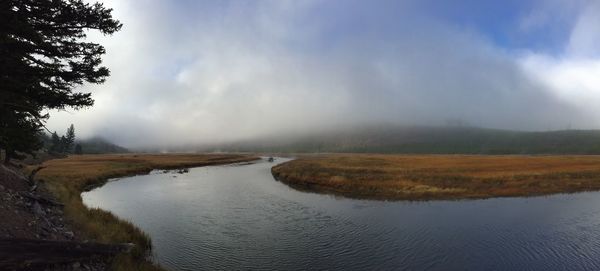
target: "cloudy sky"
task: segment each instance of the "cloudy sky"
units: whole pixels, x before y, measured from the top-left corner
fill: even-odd
[[[286,134],[366,123],[378,123],[442,125],[449,120],[461,120],[474,126],[526,130],[581,129],[600,128],[600,1],[559,0],[531,1],[518,0],[498,1],[464,0],[460,1],[414,0],[399,1],[325,0],[198,1],[190,0],[104,0],[105,5],[114,9],[114,16],[124,24],[123,30],[108,38],[91,32],[89,38],[105,45],[107,52],[104,63],[113,73],[104,85],[84,85],[78,90],[93,93],[95,107],[80,111],[52,112],[48,125],[51,130],[63,131],[73,122],[80,137],[102,136],[128,147],[170,146],[234,141],[272,134]]]

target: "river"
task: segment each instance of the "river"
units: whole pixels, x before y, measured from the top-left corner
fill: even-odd
[[[154,247],[155,260],[169,270],[238,270],[242,269],[285,270],[329,269],[348,270],[600,270],[600,193],[594,192],[527,198],[505,198],[456,201],[396,202],[357,200],[313,193],[300,192],[274,180],[270,172],[272,166],[288,159],[277,158],[274,164],[264,161],[248,164],[217,166],[194,168],[184,174],[156,171],[150,174],[119,179],[82,195],[85,205],[111,211],[121,218],[131,221],[151,236]]]

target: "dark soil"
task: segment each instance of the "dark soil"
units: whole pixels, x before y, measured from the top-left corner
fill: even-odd
[[[8,240],[15,239],[51,240],[68,241],[86,241],[80,239],[78,233],[72,230],[63,215],[62,206],[41,202],[33,199],[37,197],[52,200],[52,196],[44,189],[43,185],[38,183],[35,190],[30,187],[26,178],[18,167],[0,165],[0,239]],[[17,268],[10,267],[14,270],[107,270],[107,265],[103,260],[96,259],[86,262],[73,262],[50,266],[38,265],[33,266],[26,263]],[[5,268],[0,266],[1,271]]]

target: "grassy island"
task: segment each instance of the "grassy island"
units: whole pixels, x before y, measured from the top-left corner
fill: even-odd
[[[305,157],[275,166],[272,171],[275,178],[295,188],[310,191],[327,193],[355,198],[391,200],[477,199],[481,198],[542,195],[596,190],[600,190],[600,156],[493,156],[471,155],[379,155],[341,154],[335,155]]]
[[[89,188],[103,184],[110,178],[120,177],[147,173],[154,169],[172,169],[244,162],[259,159],[255,157],[242,155],[212,155],[178,154],[151,155],[146,154],[126,154],[122,155],[83,155],[73,156],[63,159],[50,160],[44,163],[45,168],[38,173],[37,177],[56,198],[65,205],[64,210],[65,217],[76,230],[76,234],[82,239],[87,239],[105,243],[135,243],[135,249],[130,253],[117,256],[113,261],[112,270],[161,270],[146,259],[147,255],[151,248],[151,241],[147,235],[130,223],[119,219],[109,212],[98,209],[90,209],[84,206],[80,194]]]

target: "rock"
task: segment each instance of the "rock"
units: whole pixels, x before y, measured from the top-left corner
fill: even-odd
[[[127,253],[131,251],[135,246],[135,244],[131,243],[127,243],[125,244],[124,245],[124,252],[128,252]]]
[[[0,191],[4,191],[5,190],[4,186],[0,185]]]
[[[50,227],[43,225],[42,224],[41,229],[43,232],[49,232],[51,231],[51,227]]]
[[[37,216],[41,216],[45,215],[44,211],[38,202],[35,202],[33,205],[33,213]]]
[[[70,239],[73,239],[74,237],[74,233],[72,231],[68,231],[64,233],[64,236]]]
[[[75,270],[79,270],[79,269],[81,266],[82,265],[78,262],[76,262],[72,264],[72,268]]]

